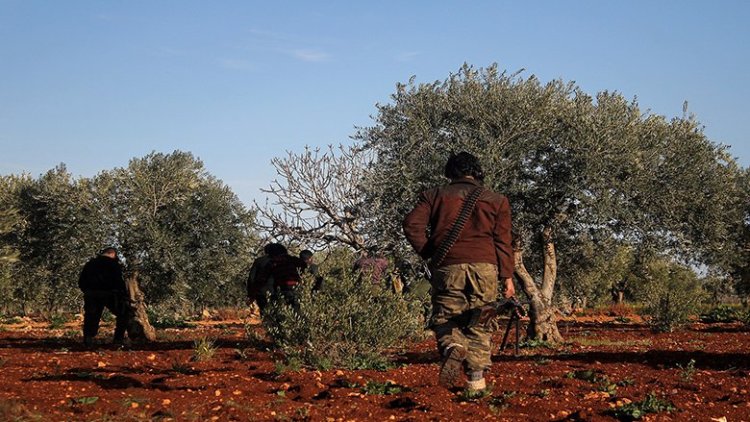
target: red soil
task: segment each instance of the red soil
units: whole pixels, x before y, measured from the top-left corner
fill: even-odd
[[[92,351],[83,348],[78,332],[46,329],[43,325],[0,326],[0,420],[104,420],[241,420],[383,421],[388,420],[505,420],[510,421],[615,420],[609,412],[615,407],[642,400],[649,392],[674,404],[675,411],[648,415],[642,420],[710,420],[750,421],[750,330],[738,325],[693,325],[690,329],[670,334],[652,334],[641,324],[607,322],[600,318],[560,322],[560,330],[568,342],[556,349],[540,347],[522,349],[517,357],[510,352],[496,353],[487,381],[494,385],[491,395],[474,401],[463,401],[459,391],[450,391],[436,385],[438,356],[430,339],[394,353],[396,368],[386,371],[278,371],[275,364],[281,358],[265,350],[263,343],[247,341],[239,321],[175,330],[161,330],[158,343],[121,349],[106,345]],[[202,337],[217,338],[218,352],[203,363],[192,361],[194,339]],[[363,387],[368,381],[391,381],[403,390],[389,395],[368,394]],[[245,358],[238,357],[236,350],[244,350]]]

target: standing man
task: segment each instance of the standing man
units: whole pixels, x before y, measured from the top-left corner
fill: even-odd
[[[438,382],[447,388],[458,384],[464,371],[468,378],[467,389],[477,391],[486,389],[484,373],[491,365],[491,332],[483,326],[466,327],[455,318],[466,311],[497,300],[498,280],[504,289],[504,297],[509,298],[515,294],[512,278],[514,263],[511,242],[511,214],[508,198],[483,187],[484,174],[477,157],[464,151],[449,157],[443,173],[451,182],[447,185],[423,192],[413,210],[404,218],[403,227],[407,239],[419,255],[430,261],[433,311],[430,325],[436,336],[438,350],[443,358]],[[465,224],[455,224],[466,201],[467,205]]]
[[[247,289],[248,304],[256,303],[261,313],[263,312],[267,304],[267,294],[273,291],[273,279],[269,277],[261,281],[260,276],[264,269],[270,262],[269,250],[273,250],[273,244],[264,245],[263,254],[256,258],[252,263],[248,278],[246,285]]]
[[[312,275],[314,279],[314,283],[313,290],[318,292],[323,286],[323,278],[320,274],[318,265],[314,261],[313,252],[307,249],[300,251],[299,258],[305,262],[306,268],[304,272]]]
[[[84,344],[90,346],[94,344],[94,339],[98,332],[101,317],[105,306],[116,318],[116,325],[114,335],[114,344],[123,344],[128,320],[128,297],[121,267],[117,257],[117,250],[112,247],[107,247],[101,251],[97,257],[91,259],[85,264],[79,277],[79,286],[84,295],[84,321],[83,326]]]
[[[297,298],[294,291],[296,287],[301,281],[301,274],[306,268],[306,263],[298,257],[290,255],[285,247],[279,243],[269,244],[266,250],[270,261],[258,271],[258,281],[262,284],[266,284],[268,280],[273,279],[274,298],[278,298],[277,294],[290,305],[297,307]]]

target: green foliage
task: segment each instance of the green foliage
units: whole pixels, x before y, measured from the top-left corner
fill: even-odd
[[[677,366],[680,370],[680,378],[683,382],[687,383],[691,382],[693,378],[697,371],[695,367],[695,363],[696,363],[694,359],[690,359],[688,363],[684,367],[678,364]]]
[[[492,397],[492,392],[495,386],[491,384],[485,388],[480,390],[473,390],[466,388],[461,391],[458,396],[458,400],[462,402],[472,402],[479,401],[488,397]]]
[[[690,316],[696,314],[704,299],[704,293],[695,272],[690,269],[681,265],[663,260],[658,260],[651,263],[648,267],[648,284],[644,287],[641,298],[644,305],[642,312],[649,317],[648,322],[654,330],[669,332],[688,323]]]
[[[217,348],[214,340],[204,337],[194,341],[193,354],[192,359],[195,361],[206,361],[211,359],[216,354]]]
[[[297,356],[306,364],[314,367],[381,368],[387,364],[386,349],[395,345],[400,340],[421,328],[420,310],[418,306],[386,288],[370,283],[361,283],[350,269],[350,264],[343,262],[338,266],[330,266],[323,274],[327,281],[325,289],[317,292],[312,291],[312,279],[307,279],[296,290],[298,308],[291,306],[282,300],[272,301],[263,317],[263,324],[275,346],[284,352],[289,360]]]
[[[254,214],[247,211],[227,186],[207,173],[201,162],[188,153],[177,151],[171,154],[154,153],[131,161],[128,167],[105,171],[92,178],[74,178],[62,164],[35,179],[26,175],[0,177],[0,281],[0,296],[7,299],[0,304],[0,312],[49,315],[80,310],[81,295],[76,282],[83,264],[104,246],[115,245],[120,251],[128,274],[138,278],[148,302],[192,314],[207,306],[236,306],[244,299],[244,280],[248,260],[259,243],[253,228]],[[3,257],[18,257],[15,263]]]
[[[65,325],[70,319],[68,315],[61,314],[59,315],[53,315],[50,319],[49,329],[60,329],[64,328]]]
[[[658,398],[655,394],[649,393],[644,400],[637,402],[633,402],[607,412],[620,421],[629,421],[638,420],[647,414],[653,413],[672,412],[677,410],[671,402]]]
[[[709,310],[708,312],[701,314],[700,318],[701,322],[708,323],[725,323],[737,321],[740,317],[738,310],[734,307],[727,305],[719,305]]]
[[[99,400],[99,396],[87,396],[85,397],[72,398],[70,399],[71,405],[90,405],[95,403]]]
[[[281,360],[274,361],[274,371],[277,375],[281,375],[287,372],[297,372],[301,370],[303,363],[299,358],[295,357],[290,357],[287,361]]]
[[[360,129],[355,137],[360,147],[376,156],[363,185],[366,201],[355,214],[369,216],[368,236],[406,256],[412,255],[401,234],[402,219],[415,203],[419,192],[444,183],[443,167],[450,153],[464,150],[479,156],[486,174],[485,185],[506,195],[511,202],[516,240],[530,274],[539,285],[545,270],[544,251],[554,245],[561,275],[574,274],[577,263],[589,264],[580,246],[586,238],[596,255],[609,256],[604,251],[614,243],[663,250],[674,256],[718,266],[723,259],[738,263],[737,254],[727,254],[739,221],[747,195],[741,190],[742,171],[724,147],[705,137],[700,124],[690,113],[671,119],[645,112],[635,100],[628,100],[615,91],[604,91],[590,97],[572,82],[558,80],[542,83],[537,77],[505,72],[494,65],[481,70],[466,65],[442,81],[418,84],[413,81],[398,85],[390,102],[379,105],[375,125]],[[552,302],[554,276],[548,271],[548,279],[537,303]],[[604,298],[604,286],[593,282],[580,294]]]
[[[399,394],[410,390],[407,387],[401,386],[391,381],[379,382],[374,380],[370,380],[362,387],[362,391],[364,394],[375,395],[390,395]]]
[[[154,328],[188,328],[190,326],[185,319],[176,314],[165,311],[162,307],[152,306],[147,309],[147,313],[149,321]]]
[[[745,309],[740,315],[740,321],[747,325],[750,325],[750,309]]]

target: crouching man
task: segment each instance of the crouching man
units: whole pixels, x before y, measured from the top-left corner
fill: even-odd
[[[451,156],[447,162],[444,174],[451,181],[447,185],[422,192],[415,207],[405,217],[403,228],[407,239],[418,254],[428,261],[431,268],[431,298],[433,309],[431,328],[435,332],[438,350],[443,358],[438,382],[445,387],[458,386],[465,371],[468,378],[467,389],[477,391],[487,388],[483,373],[491,366],[491,332],[483,326],[467,327],[457,317],[466,311],[496,301],[498,288],[498,277],[507,299],[515,294],[512,279],[514,264],[511,242],[511,217],[509,201],[506,197],[483,187],[484,173],[477,158],[469,153],[464,152]]]

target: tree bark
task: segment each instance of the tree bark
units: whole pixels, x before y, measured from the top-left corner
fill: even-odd
[[[537,286],[523,263],[523,249],[514,250],[515,260],[515,274],[521,282],[522,289],[530,301],[529,322],[527,330],[527,336],[532,339],[553,343],[558,343],[564,341],[556,325],[556,317],[555,310],[551,303],[551,296],[554,286],[554,279],[549,271],[556,273],[556,262],[549,262],[548,259],[555,260],[554,245],[545,245],[545,272],[541,291]],[[544,292],[548,292],[549,297],[545,297]]]
[[[137,278],[137,272],[133,272],[125,280],[128,293],[129,319],[127,329],[128,337],[134,341],[146,341],[150,342],[156,340],[156,334],[154,329],[149,322],[145,303],[144,296],[138,285]]]

